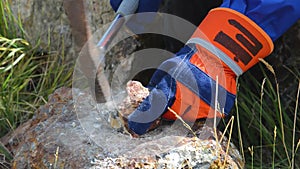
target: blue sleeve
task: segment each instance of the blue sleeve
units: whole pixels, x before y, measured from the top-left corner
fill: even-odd
[[[278,38],[297,21],[300,17],[300,0],[224,0],[221,7],[225,7],[233,9],[245,15],[251,19],[261,27],[271,38],[274,42]]]
[[[157,12],[162,0],[139,0],[139,3],[138,8],[136,12],[138,13],[143,12]],[[110,0],[110,3],[112,7],[116,12],[117,10],[120,5],[122,1],[123,0]]]

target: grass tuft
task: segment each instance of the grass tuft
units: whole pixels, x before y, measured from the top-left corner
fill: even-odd
[[[235,125],[233,136],[236,143],[240,145],[244,152],[246,164],[246,168],[300,168],[299,164],[297,162],[300,158],[296,141],[300,139],[299,133],[300,129],[298,124],[300,120],[298,114],[299,98],[299,87],[293,91],[298,91],[294,93],[295,97],[289,101],[294,101],[296,106],[285,106],[286,102],[282,102],[282,97],[280,94],[280,87],[275,74],[276,70],[274,70],[272,66],[265,61],[262,61],[263,64],[259,64],[260,72],[263,76],[261,81],[248,72],[246,74],[239,78],[237,101],[235,111],[236,111],[237,119],[242,124]],[[298,74],[294,74],[297,81],[299,84]],[[277,126],[279,126],[279,130],[277,130]],[[268,73],[269,70],[272,73]],[[293,73],[298,73],[294,71]]]
[[[40,52],[39,46],[38,44],[33,48],[24,36],[26,33],[23,29],[19,18],[16,18],[13,14],[8,0],[2,0],[0,3],[0,129],[0,138],[9,132],[13,131],[17,127],[32,117],[41,104],[42,105],[46,103],[48,95],[54,92],[55,89],[64,86],[71,86],[71,82],[73,69],[73,64],[67,61],[63,52],[50,51]],[[0,157],[4,157],[8,161],[13,159],[9,151],[0,143]],[[2,167],[1,162],[0,161],[0,168]]]

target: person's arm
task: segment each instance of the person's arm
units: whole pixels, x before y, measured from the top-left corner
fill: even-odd
[[[138,8],[136,12],[136,13],[147,12],[157,12],[162,0],[139,0],[139,3]],[[122,1],[123,0],[110,0],[110,3],[112,7],[115,10],[113,11],[117,11],[117,10],[119,7]]]
[[[234,103],[236,92],[236,77],[242,74],[258,62],[259,58],[263,58],[269,55],[273,49],[273,42],[280,36],[293,24],[299,19],[299,11],[300,1],[296,0],[254,0],[250,1],[240,0],[225,0],[219,8],[212,9],[199,26],[185,47],[172,58],[164,62],[154,74],[148,86],[151,90],[150,94],[128,118],[128,126],[131,131],[139,135],[146,133],[151,125],[157,118],[161,117],[172,120],[177,119],[172,112],[173,110],[184,119],[189,121],[193,121],[200,118],[204,118],[223,117],[229,114]]]
[[[277,39],[293,25],[300,17],[300,0],[224,0],[221,7],[225,7],[230,8],[239,12],[243,14],[248,17],[262,28],[271,38],[274,42]]]

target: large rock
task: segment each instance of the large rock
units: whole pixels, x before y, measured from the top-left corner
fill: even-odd
[[[19,127],[10,135],[3,138],[2,142],[10,149],[14,156],[13,168],[19,169],[20,168],[82,168],[90,166],[89,161],[96,155],[100,148],[92,142],[85,134],[80,126],[73,108],[72,93],[70,89],[65,88],[61,88],[49,97],[49,103],[39,108],[34,118]]]
[[[60,88],[53,93],[49,98],[48,103],[38,109],[34,118],[17,128],[14,133],[7,135],[1,140],[14,155],[13,168],[21,169],[24,168],[123,168],[179,168],[183,167],[206,168],[218,168],[224,166],[227,168],[243,168],[243,162],[236,148],[224,138],[219,142],[214,138],[212,129],[205,127],[197,133],[198,137],[210,135],[204,138],[190,137],[178,134],[185,128],[180,122],[178,125],[166,125],[151,132],[140,138],[132,138],[128,135],[113,129],[103,119],[103,114],[112,112],[108,107],[102,106],[97,109],[93,100],[90,95],[84,92],[74,89],[72,95],[72,90],[68,88]],[[218,139],[219,141],[222,133],[218,133]],[[225,149],[230,145],[228,151]]]

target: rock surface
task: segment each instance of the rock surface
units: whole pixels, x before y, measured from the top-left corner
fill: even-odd
[[[89,162],[101,149],[90,140],[88,136],[84,133],[79,123],[73,108],[72,91],[66,88],[59,89],[49,97],[49,101],[45,106],[40,107],[34,118],[17,128],[14,133],[3,138],[2,141],[14,155],[13,168],[19,169],[20,168],[86,168],[90,166]]]
[[[84,92],[74,89],[72,95],[72,89],[66,88],[60,88],[53,93],[49,98],[48,103],[40,107],[34,118],[17,128],[15,132],[6,136],[1,140],[14,155],[13,168],[21,169],[24,168],[127,168],[178,168],[183,167],[206,168],[217,168],[223,166],[226,168],[242,168],[243,164],[240,156],[237,150],[231,145],[227,154],[226,149],[228,141],[224,138],[219,145],[212,135],[205,139],[193,137],[186,137],[186,131],[180,122],[176,125],[164,126],[153,131],[140,138],[136,139],[115,130],[108,126],[102,115],[112,111],[103,106],[99,109],[95,108],[94,102],[90,95]],[[204,128],[199,132],[213,133],[211,128]],[[87,118],[89,123],[83,123]],[[183,134],[179,133],[183,130]]]

